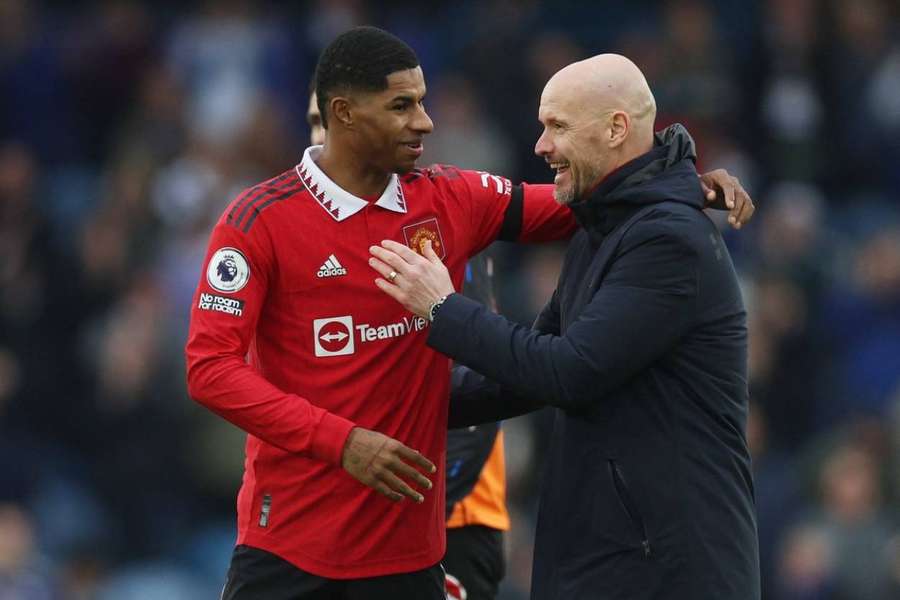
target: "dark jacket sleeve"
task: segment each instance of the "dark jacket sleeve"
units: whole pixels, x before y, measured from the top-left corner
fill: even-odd
[[[538,397],[522,395],[473,370],[461,365],[453,367],[451,378],[451,388],[448,427],[450,429],[495,422],[529,413],[546,405]]]
[[[550,300],[537,317],[533,326],[533,330],[542,333],[547,333],[555,335],[559,335],[561,331],[559,301],[559,291],[555,290]]]
[[[449,296],[432,325],[428,345],[521,394],[535,395],[548,404],[568,409],[584,408],[630,379],[669,350],[689,329],[694,318],[698,284],[698,257],[692,248],[666,225],[637,223],[625,237],[607,275],[579,316],[562,335],[543,334],[512,323],[458,294]],[[561,280],[560,289],[566,289],[567,282]]]
[[[450,404],[448,425],[450,429],[493,422],[524,415],[546,405],[537,394],[523,395],[458,363],[452,370]],[[559,333],[559,321],[558,296],[555,291],[551,300],[539,314],[533,328],[542,333]]]

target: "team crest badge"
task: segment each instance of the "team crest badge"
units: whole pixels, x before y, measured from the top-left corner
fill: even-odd
[[[432,218],[424,221],[405,226],[403,229],[403,233],[407,246],[424,256],[424,245],[426,240],[430,240],[434,251],[443,260],[446,255],[446,248],[442,238],[438,222],[436,218]]]
[[[234,293],[243,288],[250,279],[250,270],[246,259],[242,253],[235,248],[225,247],[216,251],[211,258],[207,267],[207,281],[212,288],[223,293]]]

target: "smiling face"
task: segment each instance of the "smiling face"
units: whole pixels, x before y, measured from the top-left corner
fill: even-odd
[[[609,114],[589,110],[582,101],[584,94],[577,86],[568,85],[565,77],[559,78],[557,73],[547,84],[542,95],[538,117],[543,127],[543,131],[535,146],[535,153],[545,159],[556,172],[554,196],[559,204],[568,204],[580,198],[594,186],[608,171],[609,149],[603,134]]]
[[[358,156],[366,157],[370,165],[385,172],[404,173],[411,171],[423,151],[423,137],[433,130],[433,124],[422,103],[427,92],[421,67],[411,69],[394,72],[388,75],[386,89],[374,92],[354,92],[348,96],[348,111],[352,118],[354,134],[352,142]]]
[[[546,85],[542,94],[538,117],[544,128],[535,146],[535,153],[545,159],[556,171],[554,196],[559,203],[566,204],[580,200],[606,176],[620,166],[652,149],[655,101],[643,75],[634,63],[621,55],[603,54],[567,66],[555,74]]]

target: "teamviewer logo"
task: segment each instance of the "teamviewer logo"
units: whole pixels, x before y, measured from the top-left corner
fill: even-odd
[[[355,350],[353,331],[353,321],[351,316],[343,316],[318,319],[313,320],[315,356],[320,357],[337,356],[353,354]]]

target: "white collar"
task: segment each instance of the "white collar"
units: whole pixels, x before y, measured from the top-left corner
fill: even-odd
[[[335,220],[340,222],[358,212],[368,205],[367,201],[348,192],[331,180],[318,166],[315,161],[321,154],[323,146],[313,146],[306,149],[301,162],[294,168],[302,182],[311,195]],[[406,204],[397,174],[392,174],[387,186],[375,205],[399,213],[407,213]]]

